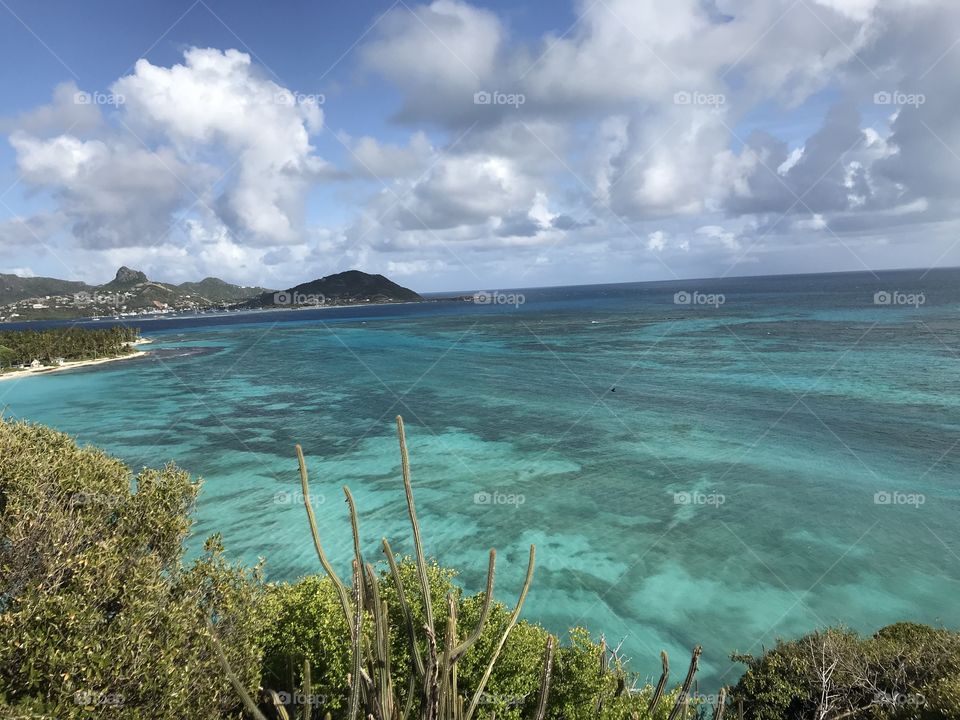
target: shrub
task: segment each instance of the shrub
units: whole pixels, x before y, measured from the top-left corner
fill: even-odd
[[[321,711],[331,711],[334,717],[342,717],[348,691],[347,678],[350,668],[349,631],[332,582],[327,577],[309,576],[294,583],[271,586],[268,591],[270,621],[264,636],[264,685],[290,697],[300,690],[302,659],[310,659],[313,694],[321,700]],[[553,720],[627,720],[634,713],[644,720],[653,688],[646,686],[631,690],[635,679],[605,647],[591,638],[587,629],[577,628],[570,632],[570,644],[558,647],[554,663],[547,717]],[[522,621],[512,631],[483,694],[480,718],[494,712],[499,720],[517,720],[533,717],[539,690],[544,647],[549,633],[537,624]],[[469,697],[475,691],[511,612],[502,603],[494,603],[486,626],[475,646],[458,665],[460,692]],[[432,563],[429,567],[431,594],[439,607],[448,592],[457,597],[459,625],[471,630],[479,619],[484,594],[465,596],[454,583],[455,572]],[[397,602],[386,598],[396,596],[385,570],[381,575],[381,594],[387,600],[394,629],[392,662],[395,687],[404,701],[410,676],[409,651]],[[406,587],[416,584],[416,567],[412,560],[405,559],[397,563]],[[663,698],[655,717],[664,720],[675,702],[677,690]],[[416,621],[421,628],[424,620],[422,604],[412,592],[409,598]],[[601,671],[601,654],[607,652],[607,667]]]
[[[876,720],[928,720],[960,716],[960,634],[913,623],[898,623],[882,629],[871,637],[863,638],[848,629],[836,628],[819,631],[789,642],[781,642],[758,658],[733,656],[747,665],[747,670],[732,694],[733,703],[742,702],[747,720],[789,720],[813,717],[829,718],[851,716]]]
[[[39,426],[0,421],[0,698],[20,712],[45,713],[57,718],[216,718],[239,707],[208,644],[203,617],[214,609],[224,649],[246,686],[257,687],[260,657],[255,641],[262,625],[258,573],[228,565],[216,537],[207,543],[205,556],[186,568],[182,563],[183,541],[190,527],[188,513],[199,487],[174,465],[133,475],[125,465],[98,450],[78,447],[70,437]]]

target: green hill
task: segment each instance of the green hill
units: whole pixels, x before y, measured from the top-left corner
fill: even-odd
[[[126,317],[147,314],[224,309],[269,292],[267,288],[238,286],[210,276],[199,282],[188,282],[177,285],[150,280],[145,273],[124,266],[119,269],[112,280],[99,286],[92,286],[80,282],[64,281],[48,278],[23,278],[13,275],[0,275],[0,321],[26,321],[111,316]]]
[[[342,305],[372,303],[386,303],[419,302],[425,300],[418,293],[397,284],[380,274],[370,274],[355,270],[350,270],[294,286],[283,291],[263,294],[259,297],[243,305],[247,307],[272,307],[326,305]]]

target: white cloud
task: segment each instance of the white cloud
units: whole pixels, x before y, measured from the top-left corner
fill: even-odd
[[[125,97],[124,109],[134,127],[160,133],[185,154],[196,152],[199,147],[224,147],[233,159],[237,170],[225,194],[219,200],[221,216],[241,242],[253,244],[298,243],[301,239],[303,199],[309,183],[327,171],[327,164],[314,154],[309,135],[322,129],[323,113],[316,101],[299,102],[301,96],[265,78],[252,67],[250,56],[236,50],[193,49],[186,51],[183,64],[167,68],[155,66],[143,59],[137,62],[134,73],[115,82],[112,89]]]
[[[658,230],[648,234],[647,248],[652,251],[658,252],[663,250],[666,246],[667,235],[663,231]]]
[[[389,79],[404,90],[406,98],[398,117],[406,120],[453,120],[475,116],[479,109],[474,103],[474,93],[501,89],[493,85],[497,78],[498,56],[504,32],[499,18],[491,12],[458,0],[435,0],[427,5],[417,5],[410,9],[405,5],[392,9],[378,22],[372,39],[363,46],[361,53],[364,66]]]
[[[435,151],[425,133],[417,132],[412,135],[408,144],[404,146],[379,142],[376,138],[365,136],[354,140],[348,136],[343,136],[342,140],[350,149],[351,159],[358,174],[384,180],[417,176],[425,170]]]

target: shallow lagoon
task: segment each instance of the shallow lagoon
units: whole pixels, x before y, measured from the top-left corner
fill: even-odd
[[[174,461],[205,480],[192,544],[221,531],[230,554],[251,562],[263,554],[271,578],[289,578],[318,570],[300,505],[293,445],[299,441],[307,452],[322,531],[331,554],[345,566],[351,548],[341,485],[354,491],[370,556],[386,534],[400,553],[410,551],[393,418],[403,413],[408,429],[415,487],[428,552],[463,571],[461,581],[473,592],[482,587],[487,547],[499,548],[498,598],[513,602],[530,542],[538,545],[538,567],[525,615],[559,631],[579,622],[623,645],[637,670],[657,675],[661,647],[682,666],[693,643],[704,644],[702,689],[733,681],[738,670],[726,660],[731,651],[753,652],[818,625],[842,622],[867,632],[900,619],[960,625],[960,550],[956,529],[960,427],[960,272],[951,270],[722,280],[531,290],[520,307],[450,303],[143,322],[143,333],[156,339],[151,358],[0,384],[0,404],[8,415],[44,422],[105,448],[137,467]],[[874,305],[874,292],[885,290],[924,291],[922,306]],[[675,305],[674,293],[724,294],[720,306]]]

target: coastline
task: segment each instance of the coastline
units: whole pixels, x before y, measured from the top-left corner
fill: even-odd
[[[66,362],[63,365],[37,368],[29,368],[0,373],[0,382],[8,380],[21,379],[34,376],[40,376],[68,370],[99,365],[118,361],[147,356],[148,352],[141,350],[136,350],[130,354],[114,357]],[[151,339],[145,338],[140,339],[127,345],[132,347],[152,343]]]

